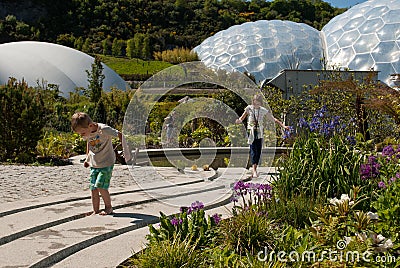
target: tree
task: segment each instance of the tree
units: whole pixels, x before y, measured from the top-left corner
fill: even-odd
[[[87,69],[86,72],[88,76],[88,80],[89,84],[87,94],[90,98],[90,101],[97,104],[101,97],[103,84],[103,80],[105,79],[105,75],[103,73],[103,66],[101,62],[100,57],[96,55],[94,61],[94,62],[91,66],[92,68],[90,73]]]
[[[134,39],[132,38],[127,41],[126,56],[131,59],[135,57],[135,46]]]

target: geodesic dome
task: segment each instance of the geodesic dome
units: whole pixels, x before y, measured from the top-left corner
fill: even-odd
[[[219,32],[203,41],[200,45],[194,48],[200,59],[205,65],[214,69],[223,69],[229,71],[247,72],[255,76],[257,84],[263,84],[265,80],[270,80],[280,73],[283,69],[316,70],[322,69],[321,59],[325,59],[328,66],[346,68],[356,71],[367,71],[372,70],[379,71],[378,79],[390,85],[390,74],[400,73],[400,0],[369,0],[350,9],[334,18],[320,31],[301,23],[274,20],[268,21],[264,20],[236,25]]]
[[[215,69],[223,69],[229,71],[234,71],[247,72],[251,74],[255,77],[257,83],[262,84],[265,80],[273,77],[283,69],[321,69],[321,64],[320,59],[323,58],[323,48],[319,31],[305,24],[288,21],[273,20],[271,21],[261,20],[254,22],[249,22],[239,25],[232,26],[226,30],[221,31],[203,41],[200,45],[194,48],[194,50],[205,65]]]
[[[323,27],[322,32],[325,37],[327,57],[330,63],[336,65],[354,70],[366,71],[371,70],[379,71],[378,78],[387,84],[390,84],[389,78],[391,74],[400,73],[400,0],[371,0],[355,6],[344,13],[333,18],[328,24]]]
[[[21,42],[16,42],[0,44],[0,84],[6,84],[10,76],[20,80],[24,79],[30,86],[36,86],[38,81],[40,85],[43,80],[50,84],[55,84],[59,85],[60,93],[65,96],[69,96],[69,92],[73,91],[78,87],[88,88],[88,78],[86,70],[91,71],[94,58],[80,51],[67,47],[55,44],[43,42],[25,41]],[[116,73],[106,65],[102,63],[105,77],[103,81],[103,89],[108,91],[113,87],[124,90],[127,88],[126,82]]]

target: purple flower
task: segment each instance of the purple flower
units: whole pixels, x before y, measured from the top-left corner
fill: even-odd
[[[319,118],[316,118],[314,117],[311,122],[309,126],[311,132],[317,131],[320,127],[321,126],[321,122],[320,122]]]
[[[230,200],[232,202],[238,202],[238,199],[236,195],[233,195]]]
[[[291,138],[292,134],[294,131],[293,127],[291,126],[290,125],[288,130],[284,130],[283,137],[283,139],[287,139]]]
[[[200,210],[204,208],[204,204],[203,203],[199,201],[195,201],[195,203],[194,201],[188,209],[188,214],[189,214],[196,211]]]
[[[170,221],[172,225],[177,226],[181,224],[182,224],[183,221],[181,221],[183,220],[175,217],[170,220]]]
[[[371,173],[371,166],[368,164],[361,164],[360,167],[360,173],[361,177],[363,180],[367,179],[371,177],[370,175]]]
[[[385,147],[384,147],[382,151],[382,156],[385,156],[390,157],[394,155],[395,153],[395,152],[394,148],[390,145],[389,145]]]
[[[299,122],[298,124],[300,128],[309,128],[309,124],[308,123],[304,118],[300,118],[299,121]]]
[[[355,145],[356,144],[356,140],[354,136],[347,136],[346,139],[349,143],[351,145]]]
[[[216,214],[212,215],[212,220],[213,218],[214,223],[218,225],[221,220],[221,216],[219,214],[215,213]]]
[[[235,183],[234,184],[233,188],[236,194],[238,195],[242,195],[242,196],[247,194],[247,187],[243,181],[238,181]]]
[[[390,185],[397,180],[395,179],[397,178],[393,177],[391,179],[390,177],[388,184],[389,182],[389,186]],[[397,175],[397,174],[396,173],[396,175]]]
[[[378,187],[381,189],[385,189],[386,188],[386,184],[382,181],[378,182]]]
[[[325,105],[321,108],[321,109],[316,111],[314,116],[316,117],[323,118],[325,113],[327,112],[327,109]]]
[[[378,176],[380,172],[379,169],[380,169],[380,165],[377,161],[377,158],[374,156],[369,156],[367,163],[368,164],[361,164],[360,167],[360,174],[362,179],[364,180],[369,178],[373,178]]]

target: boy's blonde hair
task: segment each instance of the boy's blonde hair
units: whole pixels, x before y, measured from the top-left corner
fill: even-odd
[[[71,119],[71,127],[73,131],[75,131],[79,128],[85,128],[89,127],[89,124],[93,124],[94,123],[88,114],[82,112],[78,112],[74,114]]]

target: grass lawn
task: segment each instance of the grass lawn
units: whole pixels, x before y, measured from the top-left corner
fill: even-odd
[[[157,61],[146,61],[139,59],[116,58],[111,56],[100,55],[101,61],[120,75],[135,74],[154,74],[160,71],[173,65],[173,64],[167,62]]]

